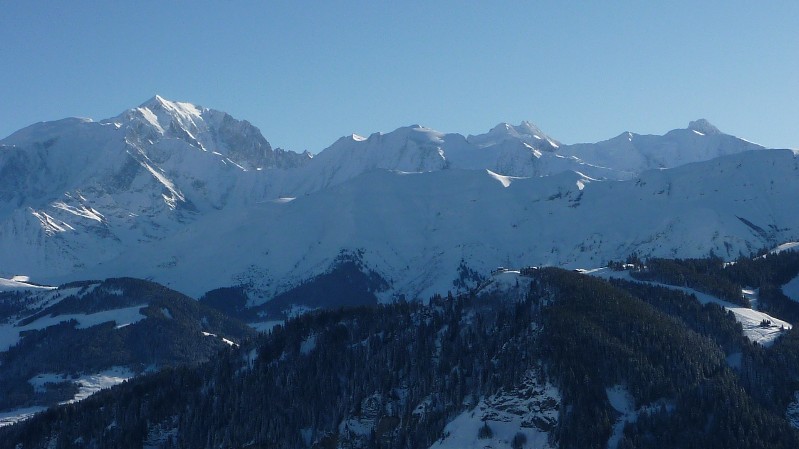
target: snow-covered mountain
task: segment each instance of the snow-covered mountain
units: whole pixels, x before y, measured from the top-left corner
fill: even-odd
[[[311,156],[273,149],[256,128],[247,122],[235,120],[225,113],[188,104],[168,101],[157,96],[147,102],[116,117],[98,122],[85,119],[72,119],[36,124],[15,133],[0,142],[0,250],[4,272],[69,273],[80,267],[94,265],[127,252],[129,247],[144,241],[162,240],[208,212],[225,208],[229,202],[242,203],[258,197],[256,186],[269,185],[269,171],[306,164]]]
[[[151,277],[195,296],[219,284],[254,286],[266,299],[334,268],[341,253],[359,254],[364,266],[377,272],[392,286],[381,296],[386,300],[398,294],[423,297],[455,288],[463,262],[474,271],[486,273],[497,266],[550,265],[593,267],[631,254],[690,257],[714,253],[731,259],[776,242],[796,239],[799,211],[792,199],[799,186],[797,154],[787,149],[750,152],[667,170],[645,172],[636,180],[598,182],[572,172],[541,178],[508,178],[488,171],[454,170],[411,174],[386,171],[372,171],[333,188],[295,199],[260,204],[241,211],[237,217],[217,215],[170,239],[168,252],[160,242],[140,245],[107,268],[114,270],[135,268],[139,276]],[[207,235],[213,234],[218,244],[207,244]],[[101,276],[110,276],[105,267],[100,267]]]
[[[642,135],[626,132],[612,139],[597,143],[580,144],[561,146],[560,154],[575,157],[592,164],[632,173],[639,173],[645,170],[675,167],[689,163],[709,160],[721,156],[762,149],[762,146],[723,133],[705,119],[700,119],[689,123],[688,128],[672,130],[662,136],[652,135]]]
[[[635,252],[643,255],[698,256],[711,252],[731,257],[761,247],[797,238],[799,211],[791,199],[797,190],[796,155],[790,151],[769,150],[720,132],[703,119],[659,137],[628,134],[597,144],[563,145],[526,121],[517,126],[501,124],[479,137],[442,133],[415,125],[384,134],[344,137],[315,156],[273,149],[256,128],[224,113],[158,97],[108,120],[69,119],[30,126],[0,141],[0,276],[27,275],[37,281],[59,283],[71,280],[125,276],[149,278],[196,297],[217,287],[244,285],[252,292],[255,305],[337,268],[343,257],[385,281],[374,293],[385,301],[400,295],[421,296],[465,287],[464,273],[485,272],[498,265],[548,264],[593,267]]]
[[[574,157],[562,156],[555,151],[558,147],[556,142],[539,131],[531,124],[525,122],[515,127],[504,123],[497,126],[484,135],[465,137],[459,134],[446,134],[418,125],[403,127],[389,133],[376,133],[366,137],[355,135],[343,137],[318,155],[294,177],[286,182],[285,195],[293,195],[312,192],[344,182],[364,173],[378,169],[415,173],[436,171],[448,169],[481,170],[487,169],[504,175],[522,177],[545,176],[569,170],[576,171],[597,179],[625,179],[631,177],[630,173],[585,163]]]

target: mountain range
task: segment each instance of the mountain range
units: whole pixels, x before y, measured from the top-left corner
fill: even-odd
[[[559,447],[564,448],[795,447],[799,439],[799,342],[792,326],[799,322],[798,206],[799,163],[797,151],[766,148],[724,133],[704,119],[661,135],[624,134],[596,144],[563,144],[530,123],[499,124],[484,134],[464,136],[413,125],[382,134],[344,136],[316,155],[273,148],[255,127],[225,113],[158,97],[106,120],[71,119],[35,124],[0,141],[0,447],[336,447]]]
[[[795,226],[799,213],[791,198],[796,189],[797,154],[788,150],[770,150],[719,131],[704,119],[660,136],[626,133],[596,144],[564,145],[526,121],[517,126],[501,124],[478,136],[441,133],[418,125],[363,137],[354,135],[343,137],[316,155],[274,149],[254,126],[218,111],[158,97],[106,120],[68,119],[31,125],[0,141],[0,276],[25,275],[36,281],[55,285],[75,280],[129,276],[154,280],[195,297],[224,286],[245,288],[251,305],[259,305],[337,270],[343,260],[356,260],[360,271],[381,279],[366,290],[378,301],[465,290],[470,272],[484,273],[497,266],[552,265],[579,268],[597,266],[631,254],[684,257],[713,253],[730,258],[799,237]]]

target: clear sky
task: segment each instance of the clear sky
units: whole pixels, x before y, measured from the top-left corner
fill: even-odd
[[[0,137],[35,122],[74,116],[104,119],[140,104],[154,95],[222,110],[257,125],[273,146],[318,152],[346,133],[368,134],[417,123],[445,132],[482,133],[500,122],[530,121],[564,143],[595,142],[628,131],[659,134],[705,117],[721,130],[767,146],[799,148],[799,1],[499,1],[143,1],[32,1],[0,0]]]

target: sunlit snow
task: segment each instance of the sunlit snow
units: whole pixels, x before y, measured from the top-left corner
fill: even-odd
[[[113,367],[94,374],[82,375],[75,377],[65,374],[46,373],[35,376],[28,381],[36,392],[45,392],[48,383],[72,382],[78,386],[78,391],[73,398],[59,403],[64,404],[78,402],[101,390],[106,389],[132,378],[134,374],[130,369],[123,367]],[[35,406],[0,412],[0,428],[29,418],[36,413],[46,410],[46,407]]]

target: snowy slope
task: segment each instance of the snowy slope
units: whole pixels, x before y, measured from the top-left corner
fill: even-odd
[[[769,251],[769,254],[778,254],[784,251],[788,251],[795,250],[799,249],[799,242],[787,242],[777,246],[777,247]]]
[[[625,257],[632,252],[665,256],[701,256],[711,251],[731,257],[763,246],[797,238],[795,155],[789,151],[744,151],[758,146],[718,132],[705,121],[660,136],[644,136],[579,146],[562,145],[526,121],[517,126],[501,124],[479,137],[447,134],[415,125],[384,134],[345,137],[314,157],[272,149],[255,128],[224,113],[157,97],[108,120],[69,119],[32,125],[0,141],[0,276],[28,275],[35,281],[56,284],[71,280],[125,276],[150,278],[195,296],[217,287],[243,284],[266,300],[332,268],[341,253],[358,254],[364,265],[390,282],[380,299],[388,300],[397,295],[424,296],[453,289],[461,261],[482,274],[499,265],[546,265],[587,266]],[[640,172],[643,168],[675,165],[705,159],[711,160],[664,170]]]
[[[0,278],[0,292],[13,291],[25,291],[48,290],[54,290],[56,287],[38,285],[28,283],[27,277],[15,277],[17,278],[8,279]]]
[[[248,285],[274,295],[330,268],[342,250],[362,253],[363,263],[392,284],[384,299],[400,293],[423,296],[452,289],[462,260],[478,273],[487,273],[498,266],[559,265],[570,267],[596,266],[637,252],[641,255],[700,257],[712,252],[731,259],[761,247],[796,239],[799,210],[792,198],[799,187],[796,155],[784,149],[745,153],[673,169],[647,172],[636,180],[595,182],[571,171],[549,177],[521,179],[497,176],[491,172],[453,169],[413,174],[375,170],[342,184],[286,202],[268,202],[232,213],[210,216],[164,242],[138,245],[122,258],[88,270],[104,277],[132,271],[136,276],[153,279],[195,296],[220,285]]]
[[[502,391],[487,398],[482,398],[475,407],[457,416],[446,425],[441,439],[432,445],[430,449],[454,449],[513,448],[514,438],[525,443],[520,447],[547,448],[558,447],[550,442],[550,433],[558,423],[561,398],[558,389],[549,383],[540,384],[533,375],[528,375],[522,386],[508,391]],[[486,425],[490,431],[479,432]]]

